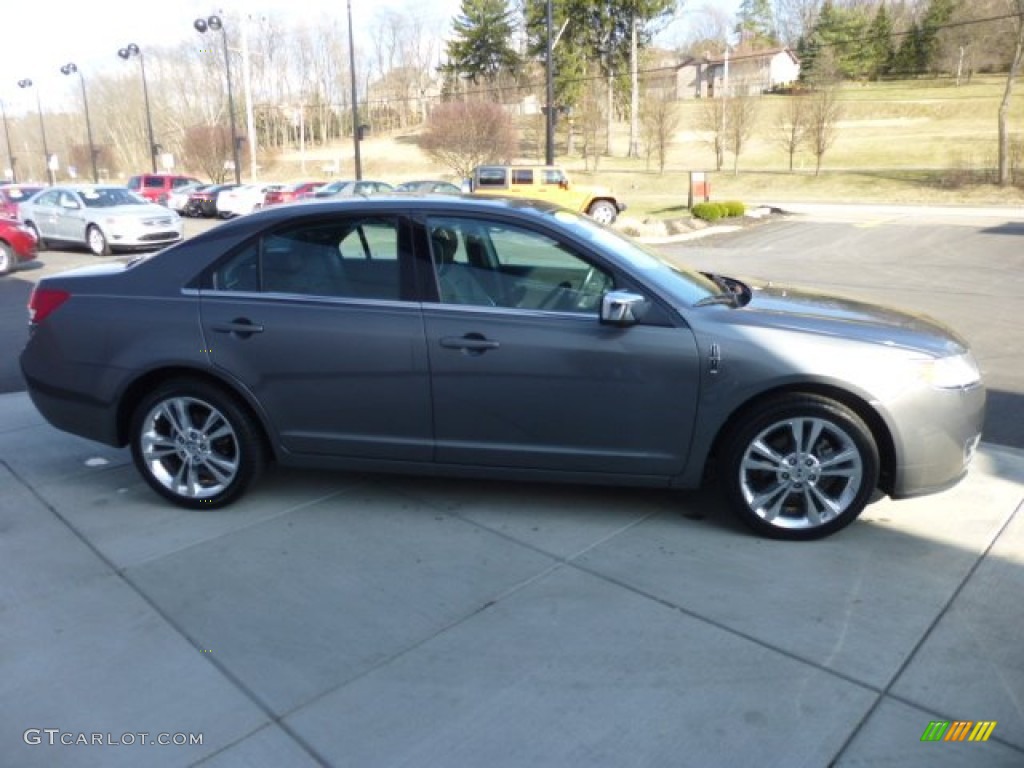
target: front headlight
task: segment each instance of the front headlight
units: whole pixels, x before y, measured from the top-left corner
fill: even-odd
[[[942,389],[956,389],[965,388],[976,385],[981,382],[981,374],[971,352],[967,352],[961,355],[957,355],[920,361],[920,369],[922,378],[931,386]]]

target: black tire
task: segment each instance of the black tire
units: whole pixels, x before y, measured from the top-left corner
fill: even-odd
[[[97,256],[107,256],[111,254],[111,247],[105,235],[99,227],[95,225],[90,225],[86,231],[86,238],[87,246],[92,253]]]
[[[15,267],[16,261],[13,251],[6,242],[0,241],[0,275],[5,275],[13,271]]]
[[[130,439],[132,456],[137,469],[150,487],[160,495],[178,505],[192,509],[206,509],[223,507],[238,499],[261,475],[267,465],[267,452],[257,425],[235,398],[220,388],[199,380],[174,379],[160,385],[140,402],[132,415]]]
[[[724,440],[721,478],[732,511],[755,532],[775,539],[808,540],[825,537],[847,526],[860,515],[878,486],[879,452],[869,428],[855,412],[837,401],[813,394],[789,394],[768,401],[744,418]]]
[[[612,224],[617,217],[618,211],[616,207],[612,202],[605,200],[596,200],[588,208],[587,213],[590,217],[599,222],[608,225]]]
[[[26,221],[25,226],[31,230],[36,237],[37,245],[37,252],[45,251],[48,247],[46,241],[41,236],[36,226],[30,221]]]

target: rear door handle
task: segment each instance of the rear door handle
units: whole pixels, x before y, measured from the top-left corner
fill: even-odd
[[[229,333],[236,334],[242,338],[246,338],[255,333],[262,333],[264,330],[264,326],[256,324],[245,318],[238,318],[230,322],[213,324],[210,329],[218,333]]]

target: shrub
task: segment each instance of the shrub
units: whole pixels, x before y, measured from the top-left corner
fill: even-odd
[[[728,214],[722,203],[713,202],[704,202],[695,204],[691,210],[692,215],[705,221],[714,222]]]
[[[744,202],[732,200],[730,201],[725,201],[721,204],[726,208],[726,216],[731,217],[739,217],[744,215],[746,210]]]

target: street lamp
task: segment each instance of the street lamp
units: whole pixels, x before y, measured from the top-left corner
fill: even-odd
[[[160,147],[155,143],[148,91],[143,55],[138,45],[131,43],[118,50],[118,56],[126,61],[133,57],[138,57],[140,62],[146,117],[152,172],[157,174],[157,155]]]
[[[230,124],[232,144],[232,152],[235,180],[237,184],[241,184],[239,154],[239,140],[237,134],[233,97],[232,85],[227,36],[220,17],[213,15],[205,19],[199,18],[195,20],[193,26],[199,33],[204,34],[209,30],[221,32],[224,51]]]
[[[99,183],[96,160],[98,152],[94,145],[91,123],[84,79],[84,77],[75,64],[69,62],[61,67],[61,72],[65,75],[71,75],[77,73],[79,77],[82,93],[85,115],[89,150],[93,181],[95,183]]]
[[[38,89],[35,91],[44,153],[44,165],[48,173],[49,181],[51,186],[55,184],[55,175],[50,163],[50,155],[47,144],[44,121]],[[19,88],[31,88],[34,82],[30,79],[23,79],[18,82]]]
[[[351,0],[347,2],[350,71],[353,129],[354,157],[354,170],[357,181],[362,179],[362,174],[360,148],[360,133],[358,113],[354,48],[352,23]]]
[[[0,112],[2,112],[3,121],[8,157],[8,161],[11,173],[11,182],[17,183],[16,161],[11,144],[5,106],[0,100]]]

